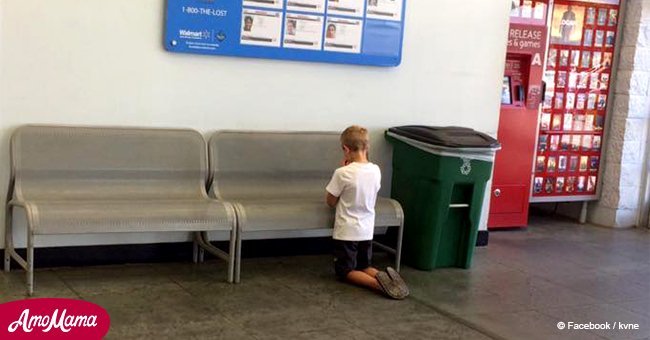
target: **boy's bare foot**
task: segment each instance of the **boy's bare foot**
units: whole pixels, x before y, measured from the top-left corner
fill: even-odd
[[[391,279],[387,272],[378,272],[375,277],[379,283],[384,293],[388,296],[394,299],[402,300],[408,296],[408,291],[404,291],[399,285],[398,283]]]
[[[386,271],[389,277],[399,286],[400,286],[401,291],[404,291],[407,297],[410,294],[409,289],[407,285],[401,276],[395,269],[391,267],[387,267]]]

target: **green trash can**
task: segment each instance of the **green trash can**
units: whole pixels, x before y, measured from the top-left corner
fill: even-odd
[[[491,176],[495,153],[500,147],[499,142],[487,135],[467,128],[450,127],[403,126],[391,128],[385,133],[385,137],[393,146],[393,168],[391,197],[399,201],[403,208],[405,217],[403,237],[403,261],[412,267],[423,270],[446,267],[470,268],[476,241],[486,185]]]

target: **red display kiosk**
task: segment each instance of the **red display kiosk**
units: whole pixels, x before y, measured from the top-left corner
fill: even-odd
[[[543,63],[546,49],[548,1],[531,2],[525,6],[512,6],[505,72],[504,73],[498,135],[502,148],[496,155],[491,195],[490,215],[488,221],[488,228],[523,226],[527,224],[531,179],[531,161],[534,155],[538,123],[538,115],[545,91],[542,81],[544,73]]]
[[[598,199],[602,157],[601,153],[606,129],[606,115],[611,102],[611,82],[619,32],[620,0],[552,0],[513,0],[498,135],[503,149],[496,155],[488,229],[527,226],[529,203],[585,201]],[[583,217],[587,210],[583,203]]]

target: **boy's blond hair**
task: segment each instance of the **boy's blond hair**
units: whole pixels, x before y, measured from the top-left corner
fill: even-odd
[[[369,146],[369,140],[368,133],[367,129],[357,125],[353,125],[345,129],[341,135],[340,139],[342,144],[347,147],[354,152],[367,150]]]

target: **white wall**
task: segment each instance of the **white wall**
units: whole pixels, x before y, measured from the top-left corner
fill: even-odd
[[[8,180],[8,142],[11,131],[18,125],[32,123],[169,127],[190,127],[206,132],[221,129],[339,130],[352,123],[367,125],[373,132],[373,158],[384,166],[390,165],[389,153],[381,135],[386,127],[406,124],[461,125],[492,133],[497,129],[500,86],[505,56],[509,0],[408,0],[403,64],[396,68],[381,68],[175,54],[165,52],[162,47],[164,0],[0,0],[0,187],[3,200]],[[44,238],[38,244],[45,246],[121,242],[155,242],[184,239],[180,236],[142,235],[138,237],[120,235],[79,237]],[[389,175],[385,173],[384,189],[389,187]]]

